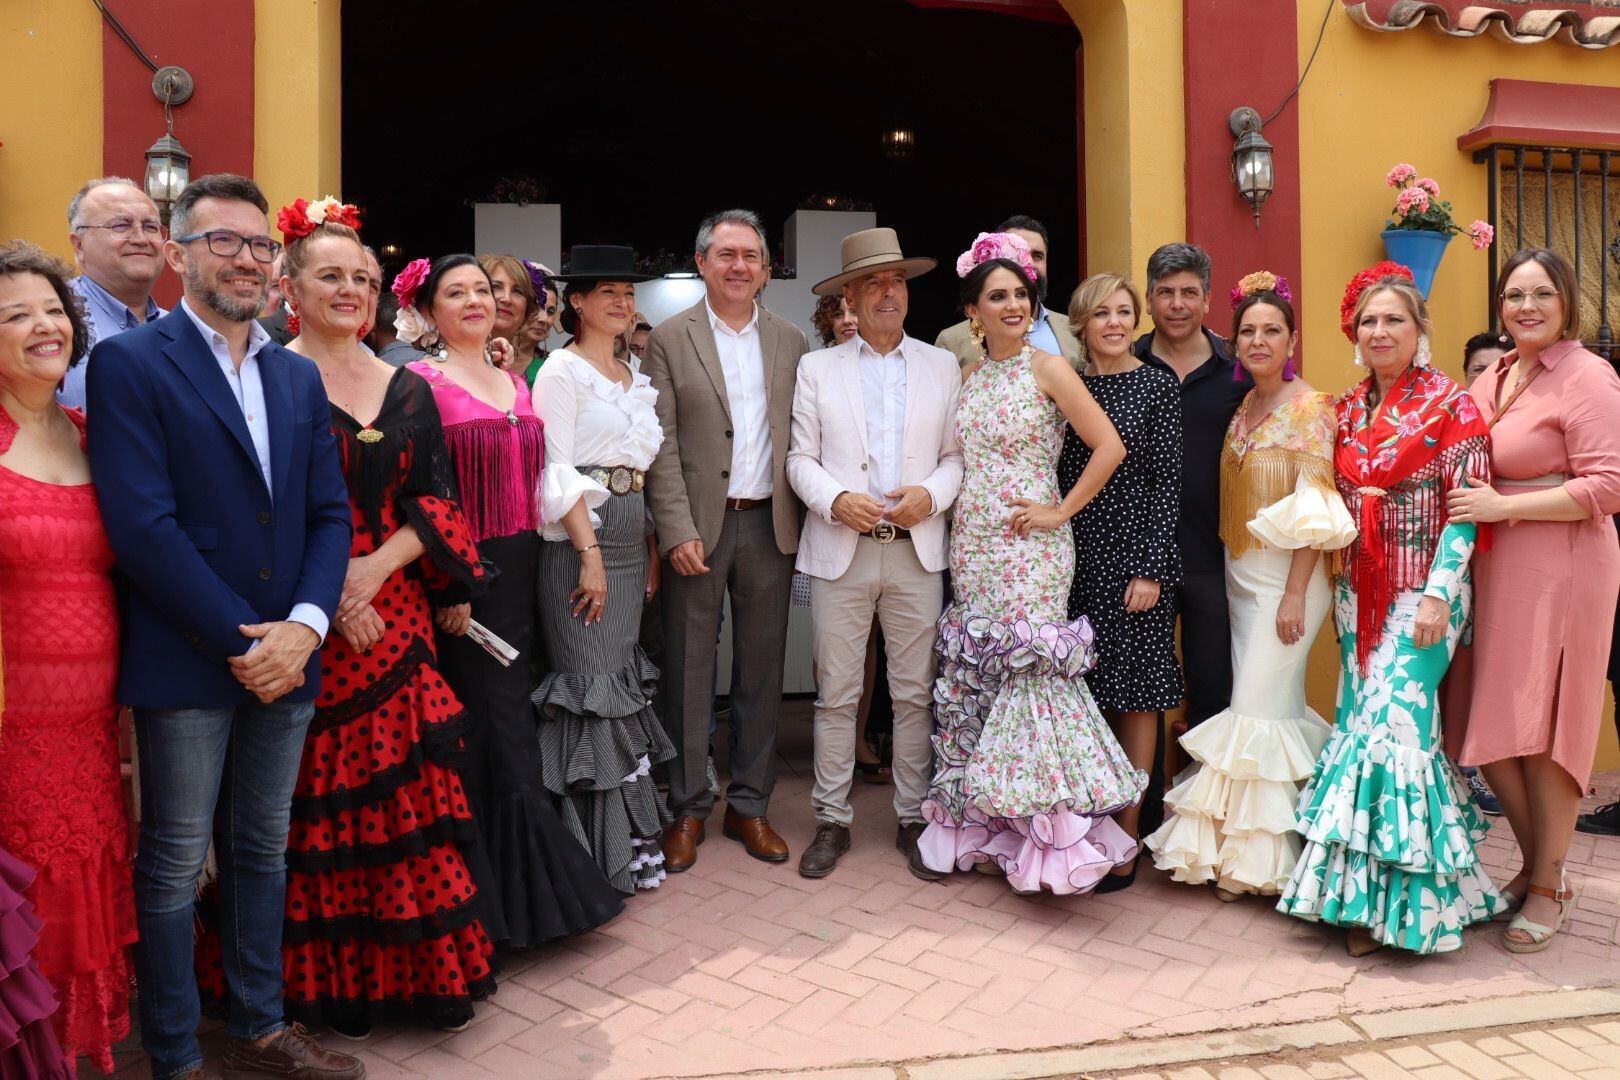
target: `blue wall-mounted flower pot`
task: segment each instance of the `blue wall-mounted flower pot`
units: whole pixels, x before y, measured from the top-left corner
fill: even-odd
[[[1412,270],[1416,286],[1425,299],[1429,298],[1436,273],[1448,245],[1452,238],[1450,234],[1432,230],[1402,229],[1386,229],[1381,233],[1389,260],[1403,264]]]

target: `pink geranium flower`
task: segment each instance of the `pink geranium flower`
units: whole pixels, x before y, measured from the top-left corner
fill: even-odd
[[[1418,187],[1402,189],[1396,204],[1396,212],[1398,216],[1405,217],[1414,212],[1425,213],[1430,209],[1430,196],[1426,191]]]
[[[1408,163],[1401,163],[1394,166],[1386,176],[1386,185],[1393,188],[1400,187],[1415,177],[1417,172],[1414,166]]]
[[[1473,246],[1476,250],[1482,250],[1490,246],[1494,240],[1494,226],[1483,220],[1477,219],[1468,227],[1468,232],[1471,238]]]
[[[1430,178],[1421,178],[1415,181],[1416,187],[1426,192],[1433,198],[1438,198],[1440,194],[1439,186],[1436,181]]]

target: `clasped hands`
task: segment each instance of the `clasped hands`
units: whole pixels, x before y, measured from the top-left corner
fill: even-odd
[[[929,490],[919,485],[907,485],[885,493],[885,498],[898,500],[892,508],[885,509],[884,505],[868,494],[846,490],[834,498],[830,511],[837,520],[857,533],[871,532],[880,521],[887,521],[898,528],[911,529],[931,515],[933,510],[933,500]]]
[[[263,703],[270,704],[304,683],[304,669],[311,655],[320,644],[320,637],[313,628],[299,622],[280,621],[238,626],[239,633],[258,642],[242,655],[230,657],[228,661],[234,676]]]

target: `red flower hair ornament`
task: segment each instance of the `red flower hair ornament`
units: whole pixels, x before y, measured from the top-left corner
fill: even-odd
[[[1358,340],[1352,323],[1356,307],[1363,292],[1378,280],[1389,277],[1399,278],[1409,282],[1414,282],[1413,272],[1403,264],[1385,260],[1356,274],[1347,285],[1341,304],[1341,329],[1352,344]]]
[[[289,206],[281,208],[277,216],[277,226],[288,242],[309,236],[324,224],[342,225],[357,230],[361,227],[357,206],[340,202],[334,197],[328,196],[313,203],[303,198],[298,198]]]

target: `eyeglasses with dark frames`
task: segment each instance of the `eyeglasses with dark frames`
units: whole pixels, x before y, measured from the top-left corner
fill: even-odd
[[[206,240],[210,252],[218,257],[229,258],[235,257],[245,245],[249,248],[252,256],[256,261],[267,264],[273,262],[282,249],[281,243],[264,236],[246,237],[230,230],[213,230],[205,232],[190,234],[174,238],[176,243],[186,244],[199,240]]]
[[[104,229],[117,239],[128,239],[138,229],[148,239],[163,239],[166,233],[165,227],[159,222],[150,220],[137,222],[125,219],[121,219],[101,224],[84,224],[75,226],[74,231],[89,229]]]

